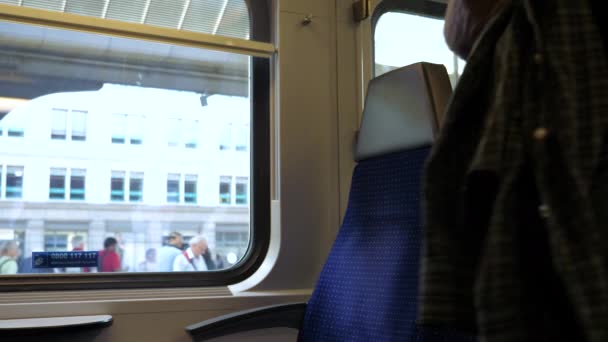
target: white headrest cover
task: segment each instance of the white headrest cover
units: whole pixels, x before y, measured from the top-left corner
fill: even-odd
[[[427,63],[418,63],[392,71],[372,80],[369,85],[361,128],[359,133],[355,156],[357,161],[386,154],[429,145],[433,142],[435,133],[437,132],[452,91],[448,74],[444,66]]]

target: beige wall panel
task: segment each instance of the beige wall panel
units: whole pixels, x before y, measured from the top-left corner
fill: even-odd
[[[311,14],[314,16],[327,17],[333,15],[334,9],[334,1],[320,0],[279,0],[280,6],[279,10],[282,12],[296,13],[303,14]]]
[[[293,270],[293,277],[284,277],[285,286],[302,288],[313,286],[333,240],[339,223],[338,193],[339,189],[338,172],[337,105],[336,100],[335,39],[333,22],[325,18],[315,18],[309,26],[301,26],[301,15],[282,12],[280,18],[280,62],[279,67],[280,81],[280,159],[283,247],[277,267],[287,267]]]

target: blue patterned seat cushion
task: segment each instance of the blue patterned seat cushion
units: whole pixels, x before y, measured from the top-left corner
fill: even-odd
[[[299,337],[300,341],[422,341],[428,337],[430,341],[443,341],[442,335],[431,332],[416,331],[415,322],[416,317],[421,240],[420,199],[422,170],[431,147],[425,147],[361,161],[354,171],[348,208],[344,221],[310,300]]]

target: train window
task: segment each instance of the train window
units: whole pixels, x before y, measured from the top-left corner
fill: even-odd
[[[209,1],[188,0],[154,1],[116,0],[11,1],[0,0],[0,68],[11,71],[1,77],[0,93],[0,256],[15,264],[10,274],[0,274],[0,289],[63,289],[100,288],[226,285],[243,279],[261,263],[269,237],[269,166],[259,162],[268,160],[269,140],[270,57],[275,51],[269,41],[269,31],[250,23],[250,7],[267,1],[247,0]],[[98,253],[96,266],[67,265],[52,267],[33,259],[34,252],[66,252],[85,251]],[[91,26],[80,16],[97,17]],[[226,226],[237,239],[226,239]],[[46,274],[37,278],[20,274]],[[212,37],[208,34],[242,39]],[[255,200],[256,211],[250,210]]]
[[[380,15],[375,26],[374,39],[374,50],[375,76],[379,76],[387,72],[403,66],[423,61],[445,65],[454,86],[464,68],[465,62],[457,57],[454,53],[450,51],[445,42],[443,32],[443,19],[398,11],[389,11]]]

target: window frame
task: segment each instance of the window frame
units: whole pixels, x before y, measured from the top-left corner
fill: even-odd
[[[447,4],[430,0],[411,0],[407,1],[399,0],[383,0],[378,5],[373,12],[371,20],[371,65],[372,78],[376,77],[375,70],[375,64],[376,58],[375,54],[376,50],[375,37],[377,25],[383,15],[390,12],[397,12],[426,17],[434,19],[444,19],[445,12],[447,8]]]
[[[250,40],[239,44],[229,45],[224,41],[237,41],[238,39],[218,37],[198,33],[170,30],[163,28],[146,28],[145,32],[138,32],[135,25],[127,24],[114,24],[122,29],[117,29],[104,24],[95,18],[56,14],[29,8],[19,8],[9,5],[1,5],[0,9],[8,9],[0,12],[0,20],[64,29],[112,35],[130,35],[134,38],[146,39],[164,43],[204,48],[243,54],[250,56],[250,70],[251,80],[249,84],[251,109],[250,142],[250,156],[251,160],[250,177],[250,238],[248,250],[244,257],[231,268],[226,270],[203,272],[70,274],[3,275],[0,279],[0,291],[11,292],[116,289],[202,287],[225,286],[241,282],[251,276],[262,264],[267,253],[270,241],[270,167],[271,69],[274,60],[275,48],[271,48],[272,36],[271,29],[273,21],[271,0],[244,0],[248,7],[250,19]]]

